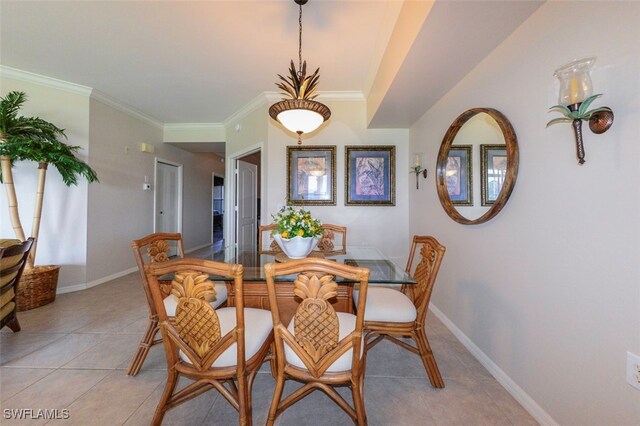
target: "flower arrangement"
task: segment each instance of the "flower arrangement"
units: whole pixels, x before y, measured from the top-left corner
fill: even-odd
[[[310,212],[302,209],[295,209],[289,206],[283,206],[277,214],[272,215],[273,222],[277,224],[277,228],[272,232],[275,234],[280,234],[281,237],[286,239],[293,238],[297,236],[304,237],[319,237],[323,234],[324,230],[319,220],[312,217]]]

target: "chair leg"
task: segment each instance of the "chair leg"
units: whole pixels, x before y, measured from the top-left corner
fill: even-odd
[[[13,317],[12,319],[8,321],[6,325],[15,333],[21,331],[21,327],[18,321],[17,316],[14,311]]]
[[[167,382],[163,393],[152,420],[152,426],[160,426],[167,410],[167,404],[173,393],[177,384],[178,378],[178,374],[172,367],[168,372]]]
[[[279,406],[283,391],[285,382],[284,376],[284,372],[278,372],[276,379],[276,385],[273,396],[271,404],[267,421],[267,426],[272,426],[276,420],[278,407]]]
[[[252,414],[250,400],[251,396],[248,392],[247,385],[246,380],[247,382],[246,374],[243,371],[238,377],[237,391],[237,395],[239,408],[238,410],[239,414],[239,424],[242,426],[252,426]]]
[[[367,421],[365,408],[364,403],[364,371],[362,371],[356,382],[352,384],[352,391],[354,406],[356,412],[357,420],[357,425],[362,426],[367,425]]]
[[[426,335],[424,328],[419,328],[415,330],[414,337],[424,366],[432,386],[436,388],[444,388],[445,385],[439,370],[437,364]]]
[[[134,376],[138,374],[150,350],[154,343],[154,338],[159,330],[157,318],[150,318],[149,324],[145,333],[137,348],[127,373],[127,375]]]

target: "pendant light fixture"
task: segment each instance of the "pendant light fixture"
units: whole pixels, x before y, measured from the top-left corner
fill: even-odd
[[[314,93],[319,79],[319,67],[312,75],[306,76],[306,61],[302,62],[302,7],[309,0],[293,0],[299,7],[299,64],[297,72],[293,60],[290,65],[289,74],[286,78],[279,74],[280,82],[276,83],[277,87],[283,90],[284,99],[272,105],[269,110],[269,115],[289,130],[298,134],[298,144],[302,143],[301,137],[303,133],[309,133],[317,129],[322,123],[330,118],[331,113],[328,107],[314,99],[318,95]]]

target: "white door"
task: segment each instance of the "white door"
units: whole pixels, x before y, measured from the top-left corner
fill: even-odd
[[[181,232],[180,219],[181,219],[180,180],[180,166],[157,161],[156,166],[156,194],[155,217],[155,232],[161,232],[174,233]]]
[[[257,244],[257,166],[240,160],[237,160],[237,195],[236,199],[237,207],[236,217],[237,247],[238,251],[255,251]]]

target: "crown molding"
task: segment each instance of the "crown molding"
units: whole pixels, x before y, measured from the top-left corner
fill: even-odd
[[[12,79],[25,82],[52,88],[79,95],[89,97],[92,91],[91,87],[81,85],[34,73],[6,66],[0,64],[0,77]]]
[[[269,97],[268,92],[263,92],[257,96],[248,103],[238,110],[232,114],[226,119],[223,121],[222,125],[226,127],[231,126],[244,118],[259,108],[268,105],[269,101],[270,101]]]
[[[109,106],[121,112],[138,119],[157,128],[162,129],[164,128],[164,124],[157,120],[114,98],[100,91],[94,89],[91,94],[91,98]]]
[[[190,130],[213,131],[224,130],[225,128],[224,124],[220,123],[164,123],[164,129],[169,130],[181,131],[182,130]]]

